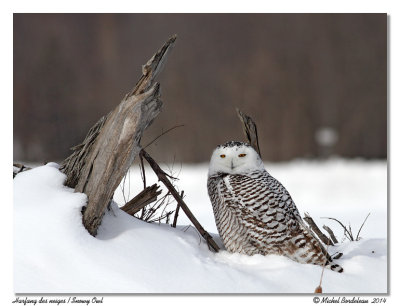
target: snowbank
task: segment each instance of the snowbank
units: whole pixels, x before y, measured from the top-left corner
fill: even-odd
[[[299,264],[281,256],[246,256],[222,251],[216,254],[210,251],[193,227],[181,226],[175,229],[165,225],[145,223],[126,214],[114,203],[112,211],[107,211],[97,237],[90,236],[83,227],[81,220],[81,209],[86,201],[86,196],[62,185],[65,177],[57,168],[57,164],[48,164],[20,174],[14,180],[14,288],[16,293],[220,293],[312,293],[319,282],[321,267]],[[329,248],[329,252],[339,251],[345,254],[339,261],[346,271],[341,274],[326,270],[324,274],[323,287],[325,293],[385,293],[387,289],[387,254],[386,235],[372,240],[368,235],[362,235],[366,238],[358,242],[348,242]],[[202,219],[208,214],[208,224],[212,224],[212,213],[207,212],[210,205],[203,189],[197,188],[197,195],[191,195],[192,189],[186,187],[184,192],[191,198],[197,197],[205,208],[201,214]],[[386,223],[386,206],[380,216],[381,227]],[[337,207],[342,210],[339,215],[343,216],[350,207],[342,205]],[[196,174],[199,178],[206,168],[200,167]],[[377,194],[375,198],[382,202],[383,194]],[[186,181],[182,170],[181,182]],[[303,171],[307,171],[307,166],[303,165]],[[194,183],[193,177],[189,183]]]

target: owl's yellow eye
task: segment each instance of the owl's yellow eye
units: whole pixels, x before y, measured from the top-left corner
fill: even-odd
[[[221,154],[220,156],[221,158],[225,158],[227,156],[225,154]]]
[[[238,155],[240,157],[245,157],[247,155],[243,153]]]

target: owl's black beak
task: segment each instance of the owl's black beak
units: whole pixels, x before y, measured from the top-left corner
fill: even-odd
[[[233,160],[231,160],[231,170],[235,169],[234,168]]]

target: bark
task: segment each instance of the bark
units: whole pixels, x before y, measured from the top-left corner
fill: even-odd
[[[62,163],[61,169],[67,176],[66,185],[73,188],[78,192],[86,193],[88,200],[83,216],[83,224],[91,235],[96,236],[98,227],[101,222],[105,209],[111,200],[116,189],[141,149],[140,142],[143,132],[152,122],[161,111],[162,103],[160,99],[160,84],[154,81],[162,68],[168,54],[174,44],[176,36],[172,36],[163,46],[142,68],[143,74],[135,86],[115,109],[100,119],[90,130],[83,143],[73,148],[74,152]]]

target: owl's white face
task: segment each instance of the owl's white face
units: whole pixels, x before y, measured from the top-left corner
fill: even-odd
[[[264,170],[264,166],[262,161],[258,154],[250,145],[240,142],[234,142],[232,141],[218,146],[213,152],[210,163],[209,168],[208,176],[214,175],[219,172],[221,173],[234,174],[241,174],[256,170]]]

